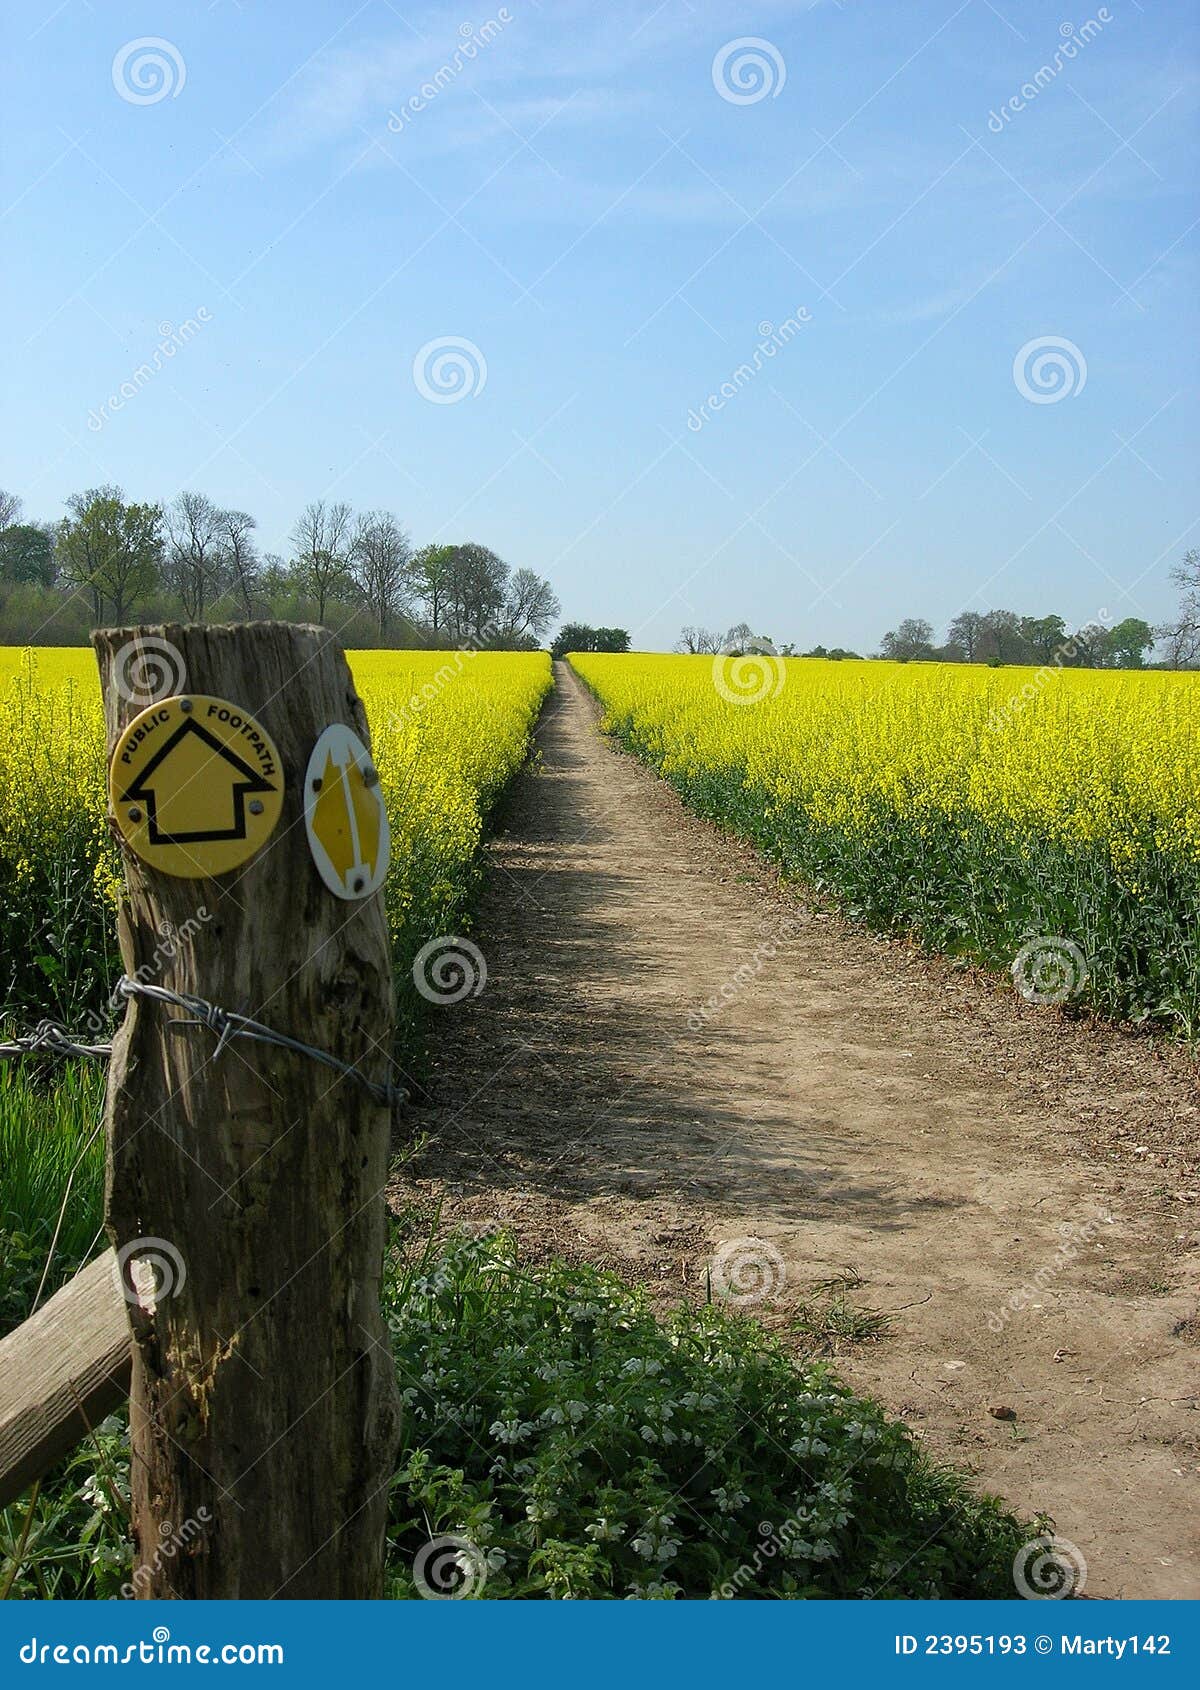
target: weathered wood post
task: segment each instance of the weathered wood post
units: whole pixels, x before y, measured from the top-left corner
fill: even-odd
[[[137,994],[114,1041],[107,1097],[106,1224],[123,1271],[133,1335],[131,1430],[136,1595],[159,1598],[371,1598],[381,1593],[388,1478],[395,1446],[396,1384],[379,1303],[390,1110],[362,1087],[302,1054],[239,1038],[227,1043],[177,1005]],[[128,760],[114,825],[126,873],[119,937],[126,976],[235,1011],[387,1079],[393,1028],[392,988],[382,895],[347,903],[322,884],[306,836],[303,795],[309,753],[327,725],[345,722],[368,744],[366,717],[338,642],[324,629],[268,623],[230,627],[174,626],[96,632],[113,780]]]

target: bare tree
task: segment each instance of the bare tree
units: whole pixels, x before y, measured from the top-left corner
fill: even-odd
[[[692,654],[715,655],[720,652],[722,644],[722,636],[703,627],[688,625],[683,628],[675,649],[680,652]]]
[[[1171,571],[1171,577],[1182,593],[1178,619],[1154,629],[1156,637],[1163,642],[1168,666],[1174,669],[1188,669],[1200,666],[1200,551],[1192,547]]]
[[[23,503],[19,496],[0,489],[0,532],[16,523],[19,519]]]
[[[561,615],[561,605],[549,582],[527,568],[521,568],[513,574],[508,584],[503,609],[502,642],[512,644],[530,640],[542,641],[549,627]]]
[[[408,535],[391,512],[376,510],[360,516],[356,524],[349,552],[350,566],[355,580],[370,611],[381,638],[385,637],[394,618],[404,610],[409,590],[412,549]]]
[[[973,663],[979,660],[985,632],[984,616],[975,611],[964,611],[951,622],[947,631],[947,646],[960,648],[966,662]]]
[[[296,549],[295,571],[302,589],[316,601],[319,622],[323,624],[328,603],[354,584],[350,564],[352,512],[348,504],[336,503],[327,506],[322,499],[307,505],[292,531],[291,540]]]
[[[225,572],[223,513],[206,495],[185,489],[167,509],[166,563],[169,582],[181,598],[186,616],[193,621],[202,621],[207,607],[218,597],[223,588]]]
[[[228,509],[219,513],[219,525],[223,555],[224,572],[228,586],[237,596],[247,620],[253,619],[261,565],[253,538],[257,524],[256,519],[244,511]]]

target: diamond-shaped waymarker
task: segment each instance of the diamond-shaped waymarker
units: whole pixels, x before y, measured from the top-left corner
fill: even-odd
[[[317,870],[326,886],[339,898],[356,901],[368,897],[384,883],[390,854],[390,830],[377,772],[365,745],[348,726],[336,722],[323,730],[309,758],[305,781],[304,802],[307,837]]]
[[[152,868],[179,878],[208,878],[224,874],[248,860],[266,843],[279,821],[285,787],[277,748],[261,724],[234,703],[214,696],[193,694],[162,699],[139,714],[125,730],[110,762],[109,797],[115,822],[129,847]]]

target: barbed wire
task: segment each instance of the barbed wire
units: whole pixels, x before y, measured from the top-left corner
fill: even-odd
[[[0,1043],[0,1058],[12,1057],[42,1052],[64,1057],[107,1057],[111,1055],[111,1043],[86,1044],[79,1042],[59,1023],[51,1019],[42,1019],[30,1033],[14,1033],[6,1042]]]
[[[407,1091],[387,1081],[374,1081],[356,1066],[327,1051],[269,1027],[239,1012],[228,1010],[208,1000],[124,976],[116,984],[111,998],[115,1005],[137,996],[187,1010],[188,1019],[176,1018],[174,1025],[203,1027],[217,1036],[214,1060],[233,1039],[247,1039],[304,1055],[362,1086],[377,1102],[389,1105],[407,1100]],[[0,1045],[0,1059],[42,1053],[63,1057],[111,1057],[112,1043],[85,1043],[54,1020],[42,1019],[31,1032],[14,1034]]]

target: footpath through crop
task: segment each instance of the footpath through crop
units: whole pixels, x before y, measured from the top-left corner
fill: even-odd
[[[412,1118],[429,1145],[393,1192],[395,1203],[441,1200],[444,1221],[511,1227],[527,1254],[586,1259],[642,1281],[664,1300],[724,1293],[802,1348],[831,1354],[842,1376],[904,1416],[929,1445],[1024,1512],[1043,1507],[1087,1560],[1089,1596],[1194,1597],[1200,1589],[1197,1263],[1200,1259],[1196,1068],[1187,1053],[1021,1002],[1006,983],[868,936],[787,892],[753,853],[688,814],[668,787],[598,736],[592,700],[563,664],[539,731],[542,767],[520,776],[498,821],[475,937],[488,967],[483,992],[436,1008],[436,1062],[427,1105]]]

